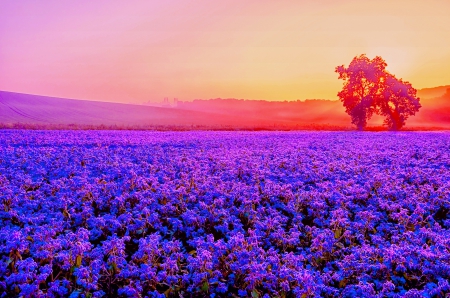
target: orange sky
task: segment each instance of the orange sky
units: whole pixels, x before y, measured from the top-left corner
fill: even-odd
[[[354,56],[365,53],[371,58],[380,54],[388,64],[388,70],[419,88],[450,84],[450,0],[422,1],[411,0],[393,1],[338,1],[326,0],[306,1],[228,0],[218,1],[204,0],[200,1],[160,0],[156,1],[58,0],[34,1],[1,0],[0,5],[0,90],[73,98],[136,103],[147,101],[161,101],[165,96],[188,100],[196,98],[236,98],[278,100],[291,100],[311,98],[337,99],[336,95],[342,85],[333,70],[337,65],[349,63]]]

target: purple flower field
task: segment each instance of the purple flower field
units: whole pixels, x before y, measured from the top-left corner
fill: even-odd
[[[174,132],[100,131],[23,131],[2,130],[0,137],[0,297],[338,297],[445,297],[450,290],[450,133],[275,132]]]

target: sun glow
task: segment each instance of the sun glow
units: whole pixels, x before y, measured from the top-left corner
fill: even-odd
[[[43,1],[0,1],[0,90],[64,97],[140,103],[146,101],[159,101],[166,96],[187,100],[198,98],[236,98],[278,100],[291,100],[313,98],[335,99],[340,86],[333,69],[337,66],[345,63],[357,55],[365,53],[369,57],[382,56],[387,63],[389,72],[410,82],[417,88],[447,85],[450,81],[448,70],[450,60],[448,31],[450,20],[446,12],[450,10],[450,2],[442,0],[426,1],[350,1],[255,1],[226,0],[219,3],[203,0],[196,0],[189,4],[182,0],[160,1],[133,1],[133,6],[121,1],[78,1],[76,7],[68,2],[51,0]]]
[[[407,81],[410,76],[415,65],[416,57],[415,50],[408,49],[394,48],[374,48],[367,52],[368,57],[372,58],[376,56],[380,56],[386,61],[387,65],[386,69],[392,74],[396,75],[399,78],[406,78]]]

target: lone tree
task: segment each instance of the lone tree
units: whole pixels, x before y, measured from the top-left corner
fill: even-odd
[[[387,64],[382,58],[378,56],[371,60],[364,54],[354,58],[347,68],[343,65],[336,67],[336,71],[339,75],[339,79],[344,79],[344,84],[343,89],[338,94],[339,99],[342,101],[347,113],[351,116],[352,123],[356,125],[359,130],[363,130],[374,113],[385,117],[384,124],[391,130],[398,130],[403,127],[408,117],[415,114],[421,106],[417,94],[417,90],[413,88],[410,83],[397,78],[393,75],[386,71]]]

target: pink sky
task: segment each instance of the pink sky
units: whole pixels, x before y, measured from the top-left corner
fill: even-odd
[[[388,64],[388,70],[419,88],[450,84],[450,0],[423,1],[336,1],[329,0],[307,1],[268,1],[264,0],[232,1],[182,1],[178,0],[150,1],[59,0],[33,1],[1,0],[0,5],[0,90],[73,98],[136,103],[147,101],[161,101],[163,97],[191,100],[195,98],[236,98],[278,100],[292,100],[310,98],[338,99],[336,95],[342,85],[333,70],[337,65],[348,64],[354,56],[365,53],[370,57],[381,55]]]

